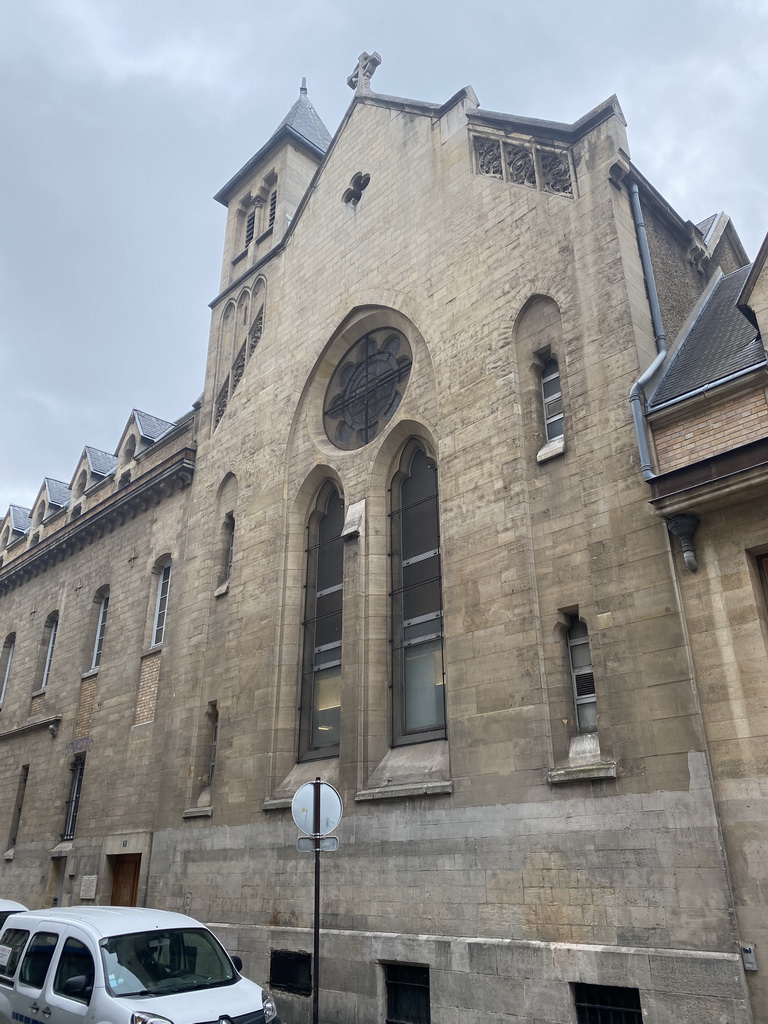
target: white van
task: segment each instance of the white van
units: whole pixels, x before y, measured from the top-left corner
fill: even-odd
[[[210,930],[186,915],[144,908],[80,907],[19,912],[8,918],[0,936],[0,1023],[7,1024],[187,1024],[218,1023],[222,1017],[232,1024],[280,1024],[270,994],[239,974],[240,958],[230,958]]]
[[[5,921],[10,914],[19,912],[27,909],[24,905],[15,901],[4,899],[0,899],[0,931]]]

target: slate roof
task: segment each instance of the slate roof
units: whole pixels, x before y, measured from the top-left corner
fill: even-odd
[[[117,457],[113,455],[85,445],[85,451],[91,472],[99,476],[104,477],[111,475],[115,470],[117,463]]]
[[[242,181],[284,137],[292,137],[302,140],[322,158],[328,148],[332,137],[309,100],[303,80],[298,100],[293,105],[286,116],[269,139],[245,165],[215,194],[214,199],[226,206],[234,190]]]
[[[701,222],[696,224],[696,226],[705,238],[717,219],[717,212]]]
[[[68,506],[71,496],[71,492],[66,483],[47,477],[44,479],[49,504],[62,508]]]
[[[11,504],[9,510],[12,530],[16,532],[27,533],[31,526],[31,510],[20,506]]]
[[[299,97],[274,132],[272,137],[276,136],[284,126],[291,127],[317,148],[324,152],[328,147],[331,141],[330,133],[308,98],[306,86],[302,84]]]
[[[142,437],[153,442],[157,440],[166,433],[173,428],[176,424],[145,413],[134,408],[133,412]]]
[[[761,340],[754,327],[740,311],[736,304],[751,267],[746,266],[720,280],[686,335],[650,399],[648,404],[649,412],[666,403],[679,399],[704,386],[716,384],[733,375],[766,364],[766,353]]]

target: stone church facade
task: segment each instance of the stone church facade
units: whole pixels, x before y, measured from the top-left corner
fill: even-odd
[[[631,163],[622,109],[613,97],[570,126],[484,110],[467,87],[441,105],[381,95],[370,87],[379,56],[364,54],[350,80],[355,98],[332,139],[304,89],[277,131],[215,197],[228,210],[221,287],[213,303],[204,393],[187,416],[174,423],[134,410],[113,455],[86,447],[69,482],[46,479],[31,510],[12,505],[0,526],[0,842],[0,895],[36,904],[135,903],[186,911],[211,924],[253,977],[271,982],[285,1024],[310,1020],[312,857],[297,851],[290,797],[316,776],[335,785],[345,802],[337,853],[323,855],[321,1018],[341,1022],[592,1021],[599,1005],[606,1021],[768,1021],[766,976],[741,951],[766,945],[766,621],[763,560],[768,544],[761,501],[768,427],[760,322],[766,319],[764,255],[751,267],[728,217],[685,222]]]

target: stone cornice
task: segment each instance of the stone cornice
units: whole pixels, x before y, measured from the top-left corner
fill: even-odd
[[[17,557],[5,567],[0,568],[0,596],[40,574],[126,522],[152,507],[177,490],[184,490],[192,480],[195,464],[195,449],[183,448],[127,485],[111,494],[101,502]]]

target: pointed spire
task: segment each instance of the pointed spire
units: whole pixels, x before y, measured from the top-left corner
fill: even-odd
[[[295,102],[286,116],[281,122],[273,134],[273,139],[283,127],[288,126],[301,135],[317,148],[323,152],[327,149],[331,139],[330,133],[316,111],[307,95],[306,78],[302,78],[299,98]]]

